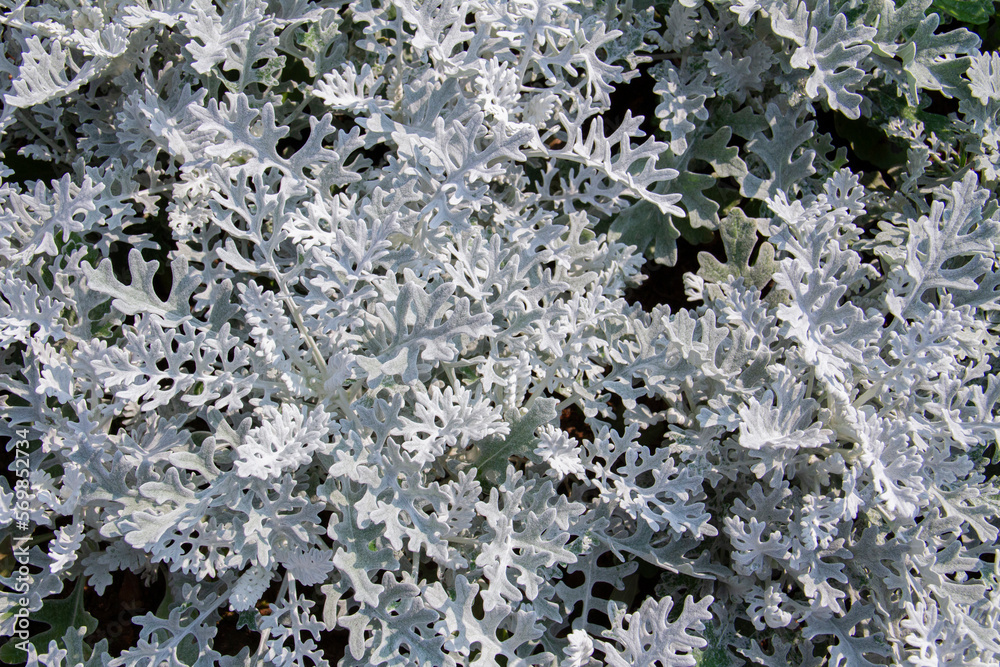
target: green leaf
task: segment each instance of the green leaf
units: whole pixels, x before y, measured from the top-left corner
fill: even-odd
[[[176,653],[179,660],[186,665],[194,665],[198,660],[200,656],[200,648],[196,637],[189,634],[184,637],[177,645]]]
[[[59,645],[69,629],[85,628],[88,635],[97,628],[97,620],[84,609],[84,585],[79,579],[74,588],[67,597],[60,599],[45,599],[42,608],[31,615],[31,619],[42,621],[50,625],[49,630],[31,635],[29,640],[40,654],[46,652],[50,641],[56,641]],[[16,644],[20,643],[20,638],[14,637],[0,648],[0,660],[7,664],[24,664],[27,659],[27,652],[16,649]]]
[[[965,23],[972,24],[980,24],[987,23],[996,12],[993,0],[935,0],[931,8],[938,13],[945,13]]]
[[[777,264],[774,260],[774,247],[769,243],[765,242],[761,244],[756,260],[751,267],[750,258],[757,242],[756,223],[737,208],[732,211],[720,224],[720,231],[728,262],[724,264],[707,252],[700,252],[697,257],[701,267],[697,273],[707,281],[718,283],[723,282],[730,276],[742,277],[747,285],[751,284],[761,289],[769,282],[777,269]]]
[[[839,114],[834,117],[836,134],[841,141],[849,143],[854,155],[873,164],[880,169],[885,171],[906,164],[907,155],[906,148],[903,144],[887,137],[881,128],[873,127],[865,118],[853,120]],[[904,110],[908,107],[902,107],[900,111]]]
[[[710,243],[714,237],[714,230],[704,227],[692,227],[689,218],[682,218],[675,221],[675,225],[681,236],[685,241],[692,245],[702,245]],[[714,196],[720,193],[718,189],[713,187],[711,194]]]
[[[510,423],[510,433],[504,437],[494,435],[484,439],[476,444],[473,453],[473,463],[478,469],[477,477],[482,484],[487,485],[496,484],[506,471],[509,457],[514,456],[534,457],[533,451],[539,441],[534,432],[541,426],[554,421],[557,417],[556,408],[558,401],[552,398],[539,398],[524,415],[514,419],[507,419]]]
[[[676,239],[681,235],[672,222],[672,216],[662,213],[656,205],[647,201],[640,201],[621,212],[611,224],[608,236],[612,240],[628,245],[634,245],[643,253],[654,258],[656,262],[670,266],[676,264],[677,258]]]
[[[697,661],[696,663],[697,667],[729,667],[733,664],[729,653],[726,640],[718,635],[715,628],[712,624],[707,624],[703,635],[708,644],[703,650],[696,649],[692,652]]]

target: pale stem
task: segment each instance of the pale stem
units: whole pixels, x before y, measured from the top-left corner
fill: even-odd
[[[267,640],[270,634],[270,628],[266,628],[261,631],[261,635],[257,650],[251,663],[257,665],[262,664],[263,654],[266,647]],[[276,601],[280,600],[285,594],[289,585],[290,579],[290,573],[286,572],[281,586],[275,600]]]
[[[554,374],[555,364],[551,364],[547,366],[544,378],[535,386],[528,398],[525,407],[529,409],[535,401],[547,387]]]
[[[48,137],[34,121],[26,111],[20,115],[20,119],[26,127],[30,129],[36,137],[42,141],[56,154],[60,154],[64,152],[50,137]]]

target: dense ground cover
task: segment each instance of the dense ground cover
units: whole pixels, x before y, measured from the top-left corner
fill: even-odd
[[[0,507],[0,660],[55,666],[374,665],[992,665],[1000,659],[997,463],[1000,124],[1000,31],[989,0],[690,0],[624,3],[549,1],[61,0],[3,3],[0,91],[0,391],[6,459]]]

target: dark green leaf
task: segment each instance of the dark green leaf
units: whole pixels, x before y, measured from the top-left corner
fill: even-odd
[[[507,467],[509,456],[520,456],[534,458],[533,451],[538,442],[535,432],[541,426],[554,421],[557,416],[556,410],[557,400],[550,398],[539,398],[524,415],[510,421],[510,433],[506,436],[491,436],[477,443],[473,455],[473,464],[478,468],[478,479],[485,484],[495,484],[503,475]]]
[[[943,12],[965,23],[974,24],[986,23],[996,12],[994,7],[993,0],[935,0],[931,8],[939,13]]]
[[[74,588],[67,597],[60,599],[45,599],[42,608],[31,615],[32,620],[38,620],[49,624],[50,628],[43,632],[33,634],[29,639],[39,653],[47,652],[50,640],[59,643],[70,628],[85,628],[88,635],[97,628],[97,620],[84,609],[84,584],[78,580]],[[15,645],[21,642],[20,638],[15,637],[0,648],[0,661],[9,664],[24,664],[28,658],[26,652],[17,649]]]

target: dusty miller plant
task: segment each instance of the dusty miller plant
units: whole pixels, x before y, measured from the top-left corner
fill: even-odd
[[[997,488],[983,476],[997,437],[998,221],[1000,58],[921,0],[686,0],[616,5],[590,0],[306,2],[302,0],[4,0],[0,78],[3,173],[0,189],[0,386],[10,453],[19,430],[30,432],[30,474],[0,480],[0,535],[12,545],[17,511],[28,511],[33,530],[27,610],[50,630],[4,648],[3,657],[49,666],[328,665],[320,644],[331,630],[348,634],[345,665],[618,665],[995,665],[1000,658]],[[84,584],[103,594],[120,569],[167,582],[163,605],[138,617],[139,641],[116,656],[86,640],[95,623],[82,606]],[[719,234],[726,259],[706,254],[685,280],[688,308],[646,307],[625,298],[653,267],[677,261],[677,238],[701,242]],[[817,129],[830,119],[891,156],[880,172]],[[11,637],[23,597],[8,561],[0,579],[0,628]],[[215,649],[219,621],[231,612],[259,642],[229,656]],[[612,115],[613,92],[652,89],[654,113]],[[565,410],[583,420],[572,433],[559,427]]]

